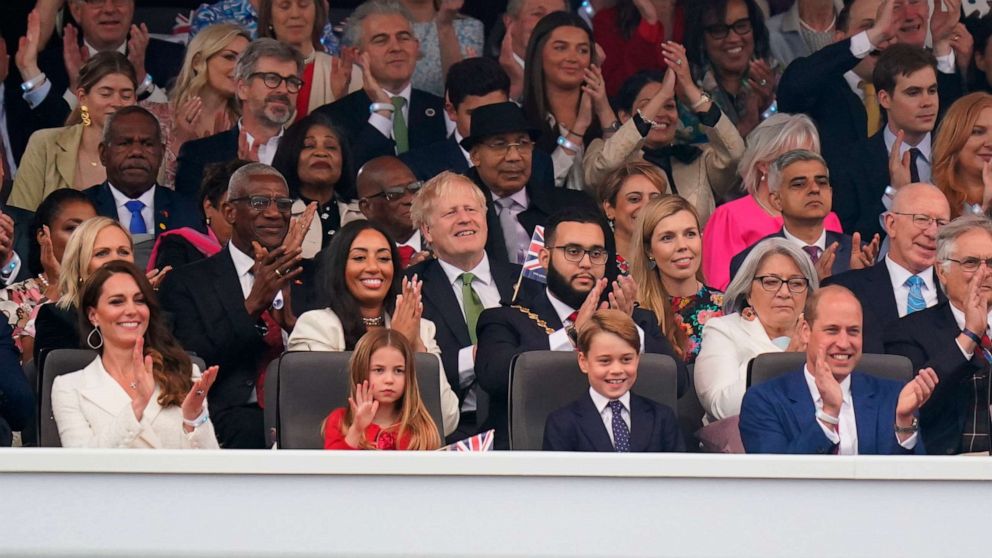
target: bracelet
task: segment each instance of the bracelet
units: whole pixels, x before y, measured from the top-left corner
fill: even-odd
[[[376,102],[370,104],[369,109],[370,115],[379,111],[384,111],[395,112],[395,106],[390,103],[380,103]]]
[[[839,417],[835,417],[827,414],[821,410],[817,410],[815,415],[817,419],[822,420],[822,421],[835,426],[840,424]]]
[[[701,93],[701,98],[691,105],[691,109],[695,112],[707,102],[711,102],[711,98],[705,93]]]
[[[148,91],[153,85],[153,76],[149,73],[146,72],[146,76],[135,92],[140,95]]]
[[[46,79],[47,75],[43,72],[31,79],[22,83],[20,87],[24,93],[28,93],[34,90],[44,83]]]
[[[918,418],[914,416],[911,425],[907,427],[901,427],[897,424],[894,425],[894,429],[896,434],[907,434],[914,433],[918,432],[919,426]]]
[[[970,339],[975,343],[977,347],[982,347],[981,337],[967,328],[963,328],[961,332],[963,334]]]
[[[619,120],[614,120],[608,127],[604,128],[604,132],[607,131],[618,132],[622,125]]]
[[[557,144],[562,147],[573,152],[577,153],[581,151],[581,147],[575,143],[569,140],[564,136],[559,136],[557,140]]]
[[[184,424],[191,427],[195,429],[196,428],[206,423],[209,419],[209,414],[208,410],[206,406],[204,406],[200,416],[193,420],[189,420],[183,419]]]

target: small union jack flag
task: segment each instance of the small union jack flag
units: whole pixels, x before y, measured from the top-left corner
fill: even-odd
[[[448,451],[463,451],[471,452],[488,451],[492,450],[494,438],[494,430],[491,429],[484,432],[441,448],[441,450]]]
[[[547,283],[546,272],[539,260],[540,251],[544,248],[545,241],[544,236],[544,226],[537,225],[527,250],[526,258],[522,267],[522,277],[534,280],[543,284]]]

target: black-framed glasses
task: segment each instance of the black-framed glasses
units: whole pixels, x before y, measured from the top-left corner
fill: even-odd
[[[415,182],[402,186],[384,189],[380,192],[368,196],[364,199],[369,199],[382,196],[388,201],[391,202],[399,200],[406,196],[407,193],[414,195],[424,186],[424,181],[415,181]]]
[[[608,261],[609,254],[605,247],[594,247],[590,249],[574,244],[566,244],[568,245],[554,247],[553,249],[557,249],[562,251],[566,260],[573,262],[580,262],[588,254],[591,263],[595,265],[603,265]]]
[[[282,82],[286,81],[287,90],[291,93],[298,93],[303,84],[303,80],[296,76],[285,76],[272,72],[254,72],[247,77],[250,79],[256,77],[261,78],[264,84],[270,89],[277,89]]]
[[[533,152],[535,146],[535,142],[527,138],[514,142],[509,142],[502,140],[495,140],[481,143],[503,157],[506,157],[509,153],[510,149],[515,147],[522,154],[528,154]]]
[[[891,211],[892,214],[897,215],[907,216],[911,217],[914,225],[921,229],[928,229],[932,223],[936,223],[937,227],[940,228],[949,224],[949,220],[940,218],[932,217],[928,215]]]
[[[959,260],[951,258],[947,258],[947,261],[958,263],[964,271],[971,272],[977,271],[983,262],[988,268],[992,269],[992,258],[985,258],[985,259],[974,257],[967,257]]]
[[[783,283],[787,284],[789,292],[797,294],[805,292],[809,286],[809,281],[803,277],[794,277],[787,279],[772,275],[756,276],[753,280],[759,282],[764,290],[775,293],[779,291]]]
[[[728,25],[723,23],[708,25],[703,28],[705,33],[716,39],[722,39],[727,37],[731,29],[739,36],[743,36],[751,32],[753,28],[750,18],[742,18]]]
[[[282,213],[289,213],[295,201],[291,198],[285,197],[249,196],[245,196],[227,200],[232,203],[247,201],[253,210],[261,212],[264,211],[274,202],[278,211]]]

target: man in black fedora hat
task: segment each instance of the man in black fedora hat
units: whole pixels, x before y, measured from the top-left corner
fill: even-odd
[[[523,263],[531,237],[537,225],[543,225],[551,213],[564,207],[577,206],[595,207],[593,200],[581,192],[557,188],[550,184],[539,184],[532,180],[532,158],[539,131],[529,125],[521,109],[511,101],[480,106],[473,112],[469,137],[462,140],[461,144],[470,154],[472,165],[468,175],[482,190],[487,200],[487,221],[489,233],[486,249],[491,256],[512,263]]]

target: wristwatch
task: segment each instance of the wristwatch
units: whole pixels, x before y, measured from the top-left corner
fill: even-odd
[[[578,336],[577,331],[573,323],[565,327],[566,334],[574,346],[577,346],[578,340]]]
[[[918,418],[913,416],[912,424],[908,427],[901,427],[897,424],[895,424],[894,429],[896,434],[909,434],[918,432]]]

